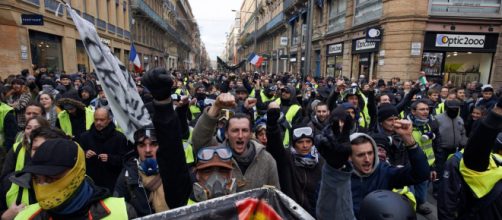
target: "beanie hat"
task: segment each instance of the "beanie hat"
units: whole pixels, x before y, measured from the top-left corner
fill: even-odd
[[[393,116],[398,116],[399,114],[395,106],[391,104],[384,104],[379,107],[377,115],[378,115],[378,122],[381,122]]]

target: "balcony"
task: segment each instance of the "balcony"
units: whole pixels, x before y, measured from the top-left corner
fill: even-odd
[[[148,6],[143,0],[131,0],[130,3],[131,9],[146,15],[148,19],[152,21],[169,35],[173,38],[176,39],[178,38],[178,34],[177,34],[175,29],[168,24],[162,17],[155,13],[155,11]]]
[[[100,19],[97,19],[97,25],[98,29],[105,30],[106,32],[106,28],[107,26],[105,21]]]
[[[28,3],[31,4],[36,5],[34,6],[39,6],[40,4],[40,0],[23,0],[23,1]]]
[[[113,25],[109,23],[108,24],[108,31],[111,33],[116,33],[116,27]]]
[[[123,35],[123,29],[119,27],[117,27],[116,32],[119,37],[122,37]]]
[[[129,31],[124,30],[124,33],[123,34],[126,39],[130,39],[131,35]]]
[[[289,9],[290,8],[295,4],[296,0],[285,0],[283,4],[283,10],[285,11]]]
[[[93,24],[95,24],[95,18],[93,16],[86,13],[83,13],[82,15],[84,19],[92,23]]]
[[[271,30],[284,23],[284,15],[282,12],[280,13],[269,21],[266,25],[266,28],[267,32]]]

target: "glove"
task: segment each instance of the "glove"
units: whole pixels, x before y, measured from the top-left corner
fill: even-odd
[[[173,84],[173,78],[171,74],[164,68],[156,68],[149,71],[142,77],[141,81],[144,86],[150,91],[154,99],[158,101],[168,99],[171,95],[171,91]]]
[[[270,125],[276,125],[279,123],[277,123],[280,117],[281,113],[281,112],[279,108],[272,108],[268,110],[267,111],[267,126]]]
[[[348,158],[351,153],[351,146],[349,142],[341,143],[336,140],[335,139],[331,130],[330,125],[323,130],[322,134],[317,135],[315,139],[316,145],[319,152],[323,157],[327,163],[331,166],[336,169],[340,169],[343,165],[347,163]]]

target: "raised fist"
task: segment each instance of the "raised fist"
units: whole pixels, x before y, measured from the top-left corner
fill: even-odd
[[[164,68],[155,68],[149,71],[142,77],[141,81],[144,86],[150,91],[154,99],[158,101],[168,99],[171,95],[171,91],[173,84],[173,76]]]

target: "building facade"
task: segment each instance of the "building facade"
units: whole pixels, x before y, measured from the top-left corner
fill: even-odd
[[[2,0],[0,4],[0,39],[0,62],[4,65],[0,65],[0,76],[4,77],[10,74],[17,74],[23,69],[29,69],[33,63],[40,67],[47,67],[49,71],[74,73],[79,71],[83,72],[91,69],[90,63],[82,42],[73,22],[62,4],[58,10],[59,1],[53,0]],[[130,46],[129,12],[128,1],[118,0],[97,1],[83,0],[66,0],[80,16],[92,23],[96,26],[101,39],[122,62],[127,63]],[[31,17],[38,14],[36,25],[23,24],[22,17]],[[59,11],[56,17],[56,10]]]
[[[502,7],[501,0],[486,1],[475,4],[467,0],[450,1],[434,0],[368,0],[364,1],[354,0],[313,0],[310,9],[307,0],[245,0],[241,6],[240,21],[241,36],[237,46],[240,60],[245,59],[252,51],[261,55],[266,59],[260,70],[270,72],[287,72],[317,76],[347,77],[353,80],[364,74],[367,78],[378,78],[389,79],[396,76],[402,79],[416,79],[420,71],[426,72],[428,78],[437,78],[445,81],[451,81],[456,85],[472,81],[502,85],[502,71],[501,42]],[[306,59],[307,34],[311,34],[311,51],[310,59]],[[312,13],[312,25],[309,33],[308,26],[308,13]],[[310,61],[310,70],[304,71],[306,61]],[[247,65],[245,70],[256,70],[253,66]]]

